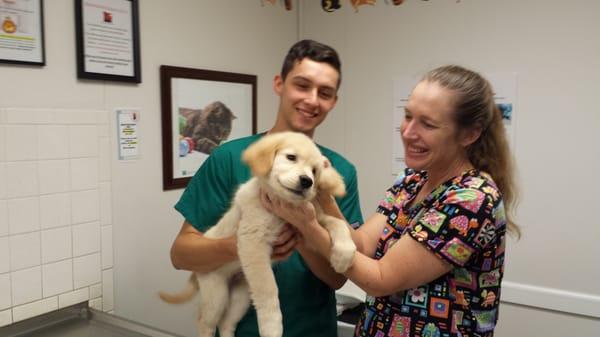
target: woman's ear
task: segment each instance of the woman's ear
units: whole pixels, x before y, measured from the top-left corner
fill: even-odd
[[[464,129],[461,131],[461,135],[460,144],[465,148],[476,142],[478,140],[482,133],[482,128],[479,126],[475,126],[470,128]]]

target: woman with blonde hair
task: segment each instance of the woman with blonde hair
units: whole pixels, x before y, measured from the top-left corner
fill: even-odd
[[[515,203],[515,187],[511,158],[500,111],[494,102],[492,86],[481,75],[465,68],[451,65],[437,68],[427,73],[411,92],[401,127],[407,169],[386,192],[373,216],[352,233],[358,251],[345,275],[368,294],[365,309],[355,329],[355,336],[492,336],[497,321],[504,264],[505,235],[507,231],[519,236],[519,230],[511,216]],[[331,253],[329,234],[317,223],[313,206],[309,204],[295,206],[264,197],[262,203],[297,228],[308,245],[325,256]],[[328,213],[342,217],[332,198],[326,196],[321,198],[323,206]]]

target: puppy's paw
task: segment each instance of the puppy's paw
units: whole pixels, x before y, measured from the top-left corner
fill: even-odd
[[[283,321],[275,319],[265,323],[266,324],[259,324],[259,328],[260,336],[263,337],[282,337],[283,333],[283,329],[282,322]]]
[[[353,261],[354,255],[356,251],[356,246],[352,240],[340,243],[334,243],[330,259],[331,264],[334,269],[337,273],[342,273],[346,271],[351,265]]]

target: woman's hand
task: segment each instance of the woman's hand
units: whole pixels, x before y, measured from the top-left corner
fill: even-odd
[[[261,191],[260,195],[263,206],[268,210],[281,218],[298,229],[299,229],[301,233],[306,225],[316,221],[316,211],[313,204],[309,202],[303,202],[297,205],[295,205],[275,197],[270,197],[266,192]]]

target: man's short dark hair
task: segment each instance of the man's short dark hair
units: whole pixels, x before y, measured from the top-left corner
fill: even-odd
[[[292,46],[285,57],[281,71],[281,76],[284,81],[288,74],[294,66],[296,62],[300,62],[305,58],[309,58],[310,60],[329,64],[338,72],[339,76],[337,84],[337,88],[339,88],[341,81],[341,62],[336,51],[331,47],[313,40],[306,39],[299,41]]]

